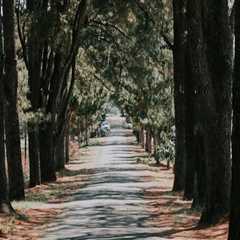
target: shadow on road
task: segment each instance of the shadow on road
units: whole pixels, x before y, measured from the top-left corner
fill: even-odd
[[[42,239],[51,240],[60,239],[79,240],[121,240],[130,239],[134,240],[149,239],[189,239],[184,237],[188,232],[196,230],[196,220],[189,221],[186,214],[189,208],[189,204],[179,200],[178,195],[174,195],[171,191],[172,181],[172,170],[158,170],[143,164],[138,164],[136,160],[139,156],[144,156],[143,151],[136,145],[135,140],[129,130],[123,129],[113,130],[111,136],[104,138],[102,142],[89,146],[89,154],[81,157],[71,162],[72,170],[65,171],[68,176],[75,176],[80,175],[84,176],[83,186],[71,195],[71,200],[61,204],[66,210],[55,221],[48,225],[45,234]],[[193,239],[205,239],[205,234]]]

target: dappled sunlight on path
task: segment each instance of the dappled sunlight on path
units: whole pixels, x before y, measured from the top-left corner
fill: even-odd
[[[144,239],[222,239],[226,230],[225,228],[218,230],[219,237],[203,230],[196,231],[195,227],[197,222],[198,214],[189,213],[190,203],[182,201],[180,196],[175,195],[170,192],[173,178],[172,170],[166,170],[164,167],[156,168],[137,163],[137,158],[144,154],[140,147],[134,144],[134,138],[129,130],[119,129],[115,129],[110,137],[105,138],[99,143],[91,145],[88,149],[88,153],[73,161],[69,167],[69,172],[74,172],[82,175],[82,187],[72,195],[70,200],[59,204],[66,209],[55,221],[48,225],[42,240],[67,239],[71,240],[99,239],[103,240]]]

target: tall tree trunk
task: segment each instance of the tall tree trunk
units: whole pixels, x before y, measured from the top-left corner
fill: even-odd
[[[205,2],[194,0],[189,0],[187,9],[188,21],[188,36],[190,43],[190,58],[192,76],[195,86],[195,97],[197,100],[197,115],[194,127],[194,133],[200,128],[202,132],[203,139],[204,157],[206,161],[206,201],[200,223],[207,224],[211,224],[216,222],[228,212],[229,206],[230,170],[230,145],[231,113],[231,84],[232,62],[232,42],[228,12],[228,2],[225,0],[218,1],[214,0],[206,0]]]
[[[153,138],[151,130],[149,130],[149,137],[148,150],[150,154],[152,154],[152,150],[153,146],[152,147],[153,143],[152,145],[153,141]]]
[[[70,136],[69,130],[70,128],[70,122],[68,121],[65,134],[65,148],[64,146],[65,150],[65,163],[69,163],[70,159],[69,158],[69,152]]]
[[[30,181],[29,185],[30,187],[34,187],[37,185],[41,184],[40,164],[40,157],[39,146],[38,137],[39,137],[37,128],[37,124],[30,124],[29,122],[28,126],[28,130],[29,148],[29,159],[30,177]]]
[[[236,240],[240,239],[240,195],[239,191],[240,175],[240,149],[239,145],[240,141],[240,67],[239,69],[240,63],[240,1],[236,1],[235,4],[235,61],[234,66],[233,91],[233,118],[232,141],[232,177],[231,200],[231,208],[229,228],[229,235],[228,240]]]
[[[155,129],[153,136],[154,151],[154,158],[156,162],[156,164],[160,164],[160,161],[158,160],[160,160],[158,156],[158,147],[159,143],[158,142],[157,132]]]
[[[89,134],[88,129],[89,131],[88,126],[88,118],[89,117],[85,116],[84,123],[84,137],[85,145],[88,146],[89,142]]]
[[[54,160],[54,147],[53,130],[52,123],[50,122],[45,122],[40,125],[39,133],[40,151],[40,157],[41,177],[41,181],[44,182],[51,182],[56,180],[56,164]]]
[[[40,107],[40,98],[41,90],[40,92],[41,78],[41,63],[42,43],[40,43],[39,33],[38,31],[39,27],[40,17],[37,6],[37,1],[29,0],[27,2],[27,8],[30,13],[34,16],[32,20],[29,32],[27,43],[27,60],[26,64],[28,67],[28,83],[29,91],[28,98],[31,104],[31,111],[36,115]],[[39,123],[34,121],[30,120],[28,124],[29,152],[30,181],[30,187],[33,187],[41,183],[40,166],[40,157],[39,134]]]
[[[192,208],[199,208],[197,209],[204,207],[205,201],[206,175],[206,165],[204,157],[205,157],[204,140],[204,139],[203,135],[201,131],[196,132],[195,141],[195,180],[194,199],[192,204]]]
[[[1,175],[0,180],[0,212],[2,212],[2,205],[9,203],[8,193],[7,180],[6,172],[5,159],[5,153],[4,134],[4,115],[3,96],[3,88],[2,79],[1,77],[0,84],[0,177]]]
[[[146,152],[151,153],[151,134],[149,129],[147,128],[146,132],[146,136],[145,147]]]
[[[184,189],[185,169],[185,112],[184,105],[185,107],[184,92],[185,68],[186,37],[185,34],[186,29],[185,18],[185,5],[186,0],[173,0],[174,22],[174,46],[173,50],[174,68],[174,94],[175,116],[176,139],[175,146],[175,153],[176,151],[175,160],[175,173],[173,191],[181,191]]]
[[[9,197],[9,191],[7,178],[5,160],[5,150],[4,137],[5,133],[4,130],[4,99],[3,82],[2,73],[1,71],[0,82],[0,177],[0,206],[0,213],[9,214],[15,214],[15,212],[11,205]],[[0,47],[1,55],[0,53],[1,61],[0,65],[2,70],[3,63],[2,65],[3,59],[2,50],[2,46]],[[0,26],[0,38],[2,38],[2,29]]]
[[[194,95],[194,83],[192,77],[192,73],[190,69],[190,63],[188,59],[187,62],[186,67],[188,68],[186,76],[185,91],[185,120],[186,124],[185,133],[185,154],[186,158],[185,163],[185,173],[184,198],[188,200],[192,200],[194,195],[194,191],[195,171],[195,153],[194,124],[195,120],[194,111],[195,103],[194,105],[195,100]],[[191,46],[188,46],[187,53],[186,57],[189,58],[190,49],[188,48]]]
[[[4,127],[4,102],[3,77],[4,57],[2,41],[3,38],[2,33],[2,21],[0,21],[0,177],[0,206],[0,212],[5,212],[5,205],[9,205],[9,195],[8,191],[6,170],[5,161],[5,151],[4,134],[5,136]],[[0,6],[2,6],[2,2],[0,0]]]
[[[7,151],[8,169],[10,189],[10,198],[15,200],[19,200],[24,198],[24,189],[23,172],[21,158],[20,136],[19,123],[17,108],[17,88],[18,84],[17,67],[16,57],[15,38],[15,18],[14,14],[15,10],[15,0],[3,0],[3,23],[4,39],[5,61],[5,84],[6,108],[5,125],[6,123],[6,139]]]
[[[61,134],[61,135],[57,141],[55,149],[55,153],[56,169],[58,171],[63,170],[65,166],[65,138],[64,134]]]
[[[211,224],[216,222],[229,211],[230,195],[230,182],[231,176],[230,147],[231,125],[231,103],[232,55],[233,44],[229,13],[228,0],[206,0],[202,3],[204,12],[203,17],[203,31],[206,44],[205,54],[206,52],[207,67],[210,79],[205,86],[205,97],[208,101],[206,103],[205,120],[207,173],[207,183],[206,206],[201,218],[201,222],[205,224]]]
[[[141,126],[140,129],[140,142],[143,149],[145,145],[145,131],[143,126]]]

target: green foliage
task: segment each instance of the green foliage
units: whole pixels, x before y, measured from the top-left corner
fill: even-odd
[[[88,18],[87,25],[81,29],[78,39],[80,48],[77,56],[75,73],[76,83],[70,101],[70,109],[73,115],[72,120],[76,124],[83,119],[87,119],[89,125],[97,122],[101,113],[105,111],[105,103],[111,101],[117,105],[130,116],[136,129],[143,123],[151,129],[164,129],[164,133],[169,135],[174,120],[172,103],[173,73],[171,45],[173,23],[172,16],[171,1],[165,0],[125,1],[103,1],[93,0],[88,2]],[[61,54],[66,58],[71,48],[71,43],[73,39],[72,28],[77,7],[78,1],[71,1],[67,8],[59,11],[58,1],[52,1],[51,7],[45,15],[40,8],[36,12],[27,11],[20,2],[20,26],[25,37],[32,28],[36,28],[41,42],[48,41],[51,50],[61,49]],[[42,121],[52,117],[41,109],[35,113],[28,112],[27,119],[33,121]],[[27,88],[23,87],[20,93],[20,109],[26,109],[30,106],[26,98]]]
[[[175,151],[175,144],[173,140],[172,141],[172,136],[166,133],[167,132],[162,132],[160,135],[160,142],[159,146],[157,146],[155,159],[159,161],[166,160],[173,162],[174,161]]]
[[[116,2],[112,1],[108,2],[104,2],[103,6],[108,6],[108,8],[102,7],[96,1],[92,8],[93,17],[89,17],[89,25],[85,33],[86,41],[82,44],[85,51],[89,58],[89,62],[98,76],[111,91],[111,99],[133,119],[136,127],[141,120],[140,113],[144,112],[146,123],[150,128],[158,129],[160,128],[169,130],[173,124],[172,87],[173,89],[172,72],[172,53],[169,44],[172,37],[172,30],[171,1],[144,1],[136,2],[132,1]]]

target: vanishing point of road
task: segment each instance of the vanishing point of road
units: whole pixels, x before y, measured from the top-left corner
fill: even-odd
[[[158,170],[138,162],[143,152],[136,143],[131,131],[122,127],[124,119],[118,118],[112,118],[111,123],[116,127],[113,128],[110,136],[102,139],[88,147],[89,154],[79,159],[73,160],[70,164],[76,164],[83,173],[85,181],[82,188],[79,189],[71,201],[60,204],[64,209],[63,213],[55,220],[48,225],[42,240],[119,240],[164,239],[165,234],[169,229],[169,227],[159,229],[157,217],[159,217],[157,213],[158,205],[156,201],[158,196],[150,194],[156,192],[163,184],[161,179],[157,178]]]

